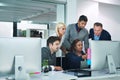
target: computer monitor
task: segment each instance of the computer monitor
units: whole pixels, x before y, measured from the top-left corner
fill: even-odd
[[[111,55],[115,64],[115,68],[116,68],[120,67],[120,42],[116,41],[98,41],[90,40],[91,55],[91,69],[94,70],[102,70],[108,68],[108,63],[109,61],[107,57],[109,55]],[[112,60],[111,58],[110,60]]]
[[[18,60],[18,64],[17,65],[24,63],[26,72],[28,73],[33,72],[40,72],[41,70],[41,43],[40,38],[17,38],[13,37],[15,38],[0,38],[0,76],[11,75],[11,74],[15,74],[15,65],[16,61],[15,60],[15,56],[24,56],[21,58],[16,59]],[[19,59],[25,59],[23,60],[19,61],[21,60]]]

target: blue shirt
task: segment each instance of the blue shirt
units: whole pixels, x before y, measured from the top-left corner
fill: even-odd
[[[95,37],[94,30],[92,27],[89,32],[89,38],[93,39],[91,40],[96,40],[94,39],[99,40],[97,39],[102,40],[111,40],[111,36],[109,32],[103,29],[99,37],[98,35],[97,38]]]
[[[70,69],[80,69],[81,63],[82,60],[83,62],[82,56],[79,56],[72,52],[71,52],[66,55],[67,61],[67,68]],[[84,55],[83,50],[82,53],[81,51],[82,55]]]
[[[98,36],[94,35],[94,40],[99,40],[100,36]]]
[[[81,28],[78,27],[78,23],[75,24],[76,26],[75,25],[77,32],[80,32]]]

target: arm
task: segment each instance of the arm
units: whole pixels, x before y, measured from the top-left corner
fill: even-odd
[[[108,33],[108,40],[111,40],[111,36],[109,32]]]
[[[42,53],[42,62],[43,64],[44,60],[49,60],[49,59],[49,55],[47,55],[51,52],[45,47],[43,47],[41,51]],[[49,61],[48,62],[46,65],[50,65],[50,66],[52,70],[56,70],[57,71],[62,70],[62,68],[58,66],[56,66],[49,64]],[[41,65],[44,66],[44,64]]]
[[[101,37],[101,40],[111,40],[111,36],[109,32],[105,30],[103,30],[100,37]]]
[[[54,70],[56,71],[60,71],[63,70],[62,67],[58,66],[54,66]]]
[[[63,42],[65,35],[63,35],[60,43],[60,48],[65,55],[67,52],[66,48],[62,45],[63,43]]]
[[[82,55],[82,59],[86,60],[87,58],[87,54],[83,54],[85,55]]]
[[[70,36],[69,37],[70,33],[70,26],[68,26],[65,33],[65,37],[64,35],[62,46],[63,46],[67,49],[70,49],[70,41],[69,43],[70,38],[69,40]]]
[[[48,51],[46,47],[43,47],[41,50],[42,55],[41,53],[42,57],[42,67],[43,65],[44,60],[48,60]],[[48,64],[47,63],[47,65],[48,65]]]
[[[84,39],[85,51],[87,51],[87,49],[89,46],[88,35],[88,31],[86,31],[86,35]]]
[[[94,29],[90,29],[89,32],[89,39],[92,38],[93,30]]]
[[[81,56],[82,54],[82,59],[85,60],[87,59],[87,54],[82,51],[81,54],[82,52]]]

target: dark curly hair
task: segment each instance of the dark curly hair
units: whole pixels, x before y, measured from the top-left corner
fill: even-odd
[[[76,50],[75,48],[77,43],[80,41],[83,42],[81,40],[77,39],[76,39],[72,42],[71,46],[70,51],[72,51],[72,52]]]

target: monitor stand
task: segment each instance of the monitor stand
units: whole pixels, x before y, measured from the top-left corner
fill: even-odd
[[[115,74],[116,73],[116,69],[115,64],[113,58],[111,54],[108,54],[107,57],[107,59],[109,71],[110,74]]]
[[[28,80],[29,75],[26,73],[24,62],[24,57],[22,56],[15,56],[15,80]]]

